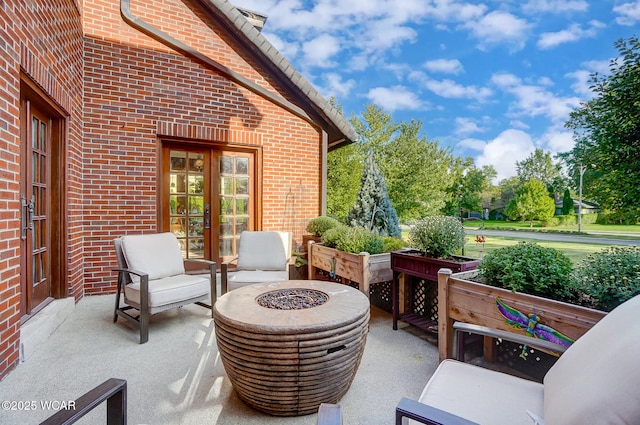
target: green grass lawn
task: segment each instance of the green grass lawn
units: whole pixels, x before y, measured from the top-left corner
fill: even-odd
[[[568,242],[529,240],[541,246],[554,248],[562,252],[570,258],[574,264],[585,258],[588,254],[596,252],[610,245],[600,244],[591,244]],[[502,247],[514,245],[524,239],[488,236],[485,236],[485,244],[475,243],[475,235],[468,235],[465,247],[464,255],[476,258],[481,258],[489,252]]]
[[[489,252],[502,247],[514,245],[523,240],[528,240],[543,246],[557,249],[569,257],[575,264],[583,259],[589,254],[597,252],[611,244],[600,244],[573,242],[544,241],[512,237],[486,236],[484,245],[475,242],[475,234],[467,235],[467,242],[465,246],[464,255],[476,258],[481,258]],[[589,231],[595,231],[616,234],[616,237],[625,238],[625,236],[618,236],[622,233],[626,232],[626,238],[640,238],[640,225],[630,226],[608,225],[589,225]],[[511,229],[528,230],[528,223],[509,222],[499,221],[487,221],[486,229],[506,230]],[[479,221],[464,223],[467,229],[478,227]],[[402,236],[405,241],[408,240],[408,231],[404,231]],[[482,234],[479,229],[478,234]]]
[[[589,224],[581,224],[581,231],[584,233],[597,233],[612,234],[633,237],[640,237],[640,224],[632,225],[611,225]],[[508,230],[530,230],[529,222],[495,221],[491,221],[471,220],[464,223],[465,227],[470,228],[479,228],[483,223],[485,229]],[[556,231],[572,231],[577,232],[578,228],[577,224],[573,225],[550,227],[544,227],[538,222],[533,222],[533,230],[553,232]]]

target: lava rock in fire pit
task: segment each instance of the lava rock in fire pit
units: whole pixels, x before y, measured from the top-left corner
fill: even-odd
[[[266,293],[258,297],[256,301],[259,305],[266,308],[282,310],[298,310],[316,307],[326,303],[328,295],[320,291],[305,289],[283,289]]]

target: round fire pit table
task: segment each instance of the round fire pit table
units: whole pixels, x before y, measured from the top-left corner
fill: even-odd
[[[364,294],[348,286],[330,282],[301,280],[259,284],[244,287],[228,292],[218,299],[214,307],[215,332],[219,352],[227,374],[238,395],[244,402],[261,411],[278,416],[295,416],[315,413],[321,403],[337,403],[349,388],[359,365],[365,345],[370,313],[369,300]]]

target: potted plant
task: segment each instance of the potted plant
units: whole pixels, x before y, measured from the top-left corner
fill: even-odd
[[[310,240],[307,250],[308,255],[309,279],[319,278],[319,272],[333,280],[344,283],[357,282],[359,290],[369,297],[369,289],[371,284],[392,281],[392,272],[390,266],[390,251],[399,250],[404,246],[404,242],[398,238],[382,237],[364,228],[340,226],[327,230],[323,235],[321,244]]]
[[[433,281],[437,281],[438,270],[443,267],[449,268],[456,272],[476,269],[481,260],[457,255],[461,251],[466,241],[465,229],[458,219],[448,216],[431,216],[418,221],[411,229],[409,233],[409,246],[415,249],[401,252],[394,252],[391,256],[393,270],[402,273]]]

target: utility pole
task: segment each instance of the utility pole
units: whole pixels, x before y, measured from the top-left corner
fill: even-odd
[[[579,202],[578,223],[578,231],[580,234],[581,230],[581,226],[582,206],[582,193],[583,179],[583,175],[586,169],[586,167],[582,164],[580,164],[579,167]]]

